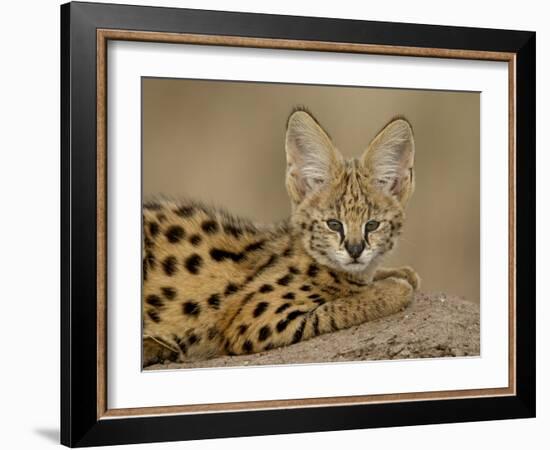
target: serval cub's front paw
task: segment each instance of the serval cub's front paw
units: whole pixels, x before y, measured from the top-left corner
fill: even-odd
[[[412,287],[414,291],[418,290],[421,281],[419,276],[414,269],[408,266],[405,266],[397,269],[395,276],[407,280]]]
[[[374,282],[373,286],[378,289],[379,295],[384,301],[385,308],[387,308],[386,312],[383,316],[396,313],[406,308],[411,302],[414,296],[414,290],[412,285],[406,278],[395,275],[380,279]]]
[[[415,292],[420,286],[420,278],[414,269],[408,266],[404,266],[400,268],[390,269],[381,269],[377,270],[374,276],[374,281],[385,279],[390,277],[395,278],[402,279],[408,282]]]

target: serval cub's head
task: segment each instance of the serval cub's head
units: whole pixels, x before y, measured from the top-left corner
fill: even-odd
[[[404,119],[393,120],[378,133],[359,159],[345,160],[318,122],[306,110],[296,110],[288,119],[286,138],[287,169],[286,176],[286,187],[292,203],[292,226],[300,234],[306,251],[320,263],[333,269],[359,275],[370,273],[381,256],[393,248],[404,219],[404,208],[414,189],[413,171],[414,153],[414,140],[410,124]]]

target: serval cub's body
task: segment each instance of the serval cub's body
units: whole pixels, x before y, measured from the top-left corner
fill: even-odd
[[[287,166],[287,186],[293,209],[290,220],[276,226],[260,226],[234,218],[223,212],[193,203],[160,202],[146,205],[143,212],[144,236],[143,281],[144,365],[166,360],[180,361],[209,358],[217,355],[253,353],[291,344],[325,333],[345,328],[397,312],[409,303],[418,284],[418,277],[411,268],[377,269],[381,257],[393,247],[404,220],[403,209],[414,188],[413,177],[414,144],[410,125],[402,118],[391,122],[379,133],[359,160],[345,160],[313,117],[303,110],[297,110],[289,119],[286,138]]]

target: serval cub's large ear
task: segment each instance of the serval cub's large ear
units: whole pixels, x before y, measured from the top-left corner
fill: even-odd
[[[414,191],[414,162],[415,144],[411,125],[405,119],[397,119],[389,123],[373,140],[361,158],[361,164],[372,187],[376,188],[396,197],[404,206]]]
[[[294,207],[301,203],[307,195],[319,189],[337,175],[343,164],[343,158],[339,151],[334,147],[329,137],[316,120],[307,112],[303,110],[297,110],[291,114],[287,122],[286,141],[286,154],[287,160],[286,183],[287,190]]]

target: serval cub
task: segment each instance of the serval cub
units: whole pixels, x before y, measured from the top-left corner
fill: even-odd
[[[286,135],[286,185],[292,208],[291,218],[280,225],[260,226],[197,203],[158,202],[145,205],[143,213],[143,366],[162,361],[185,361],[209,358],[218,355],[234,355],[257,352],[288,345],[395,313],[407,306],[419,284],[418,276],[411,268],[377,269],[382,257],[394,247],[404,221],[404,208],[414,189],[413,171],[414,141],[410,124],[404,119],[393,120],[377,135],[359,159],[345,160],[316,119],[304,109],[293,111],[288,120]]]

